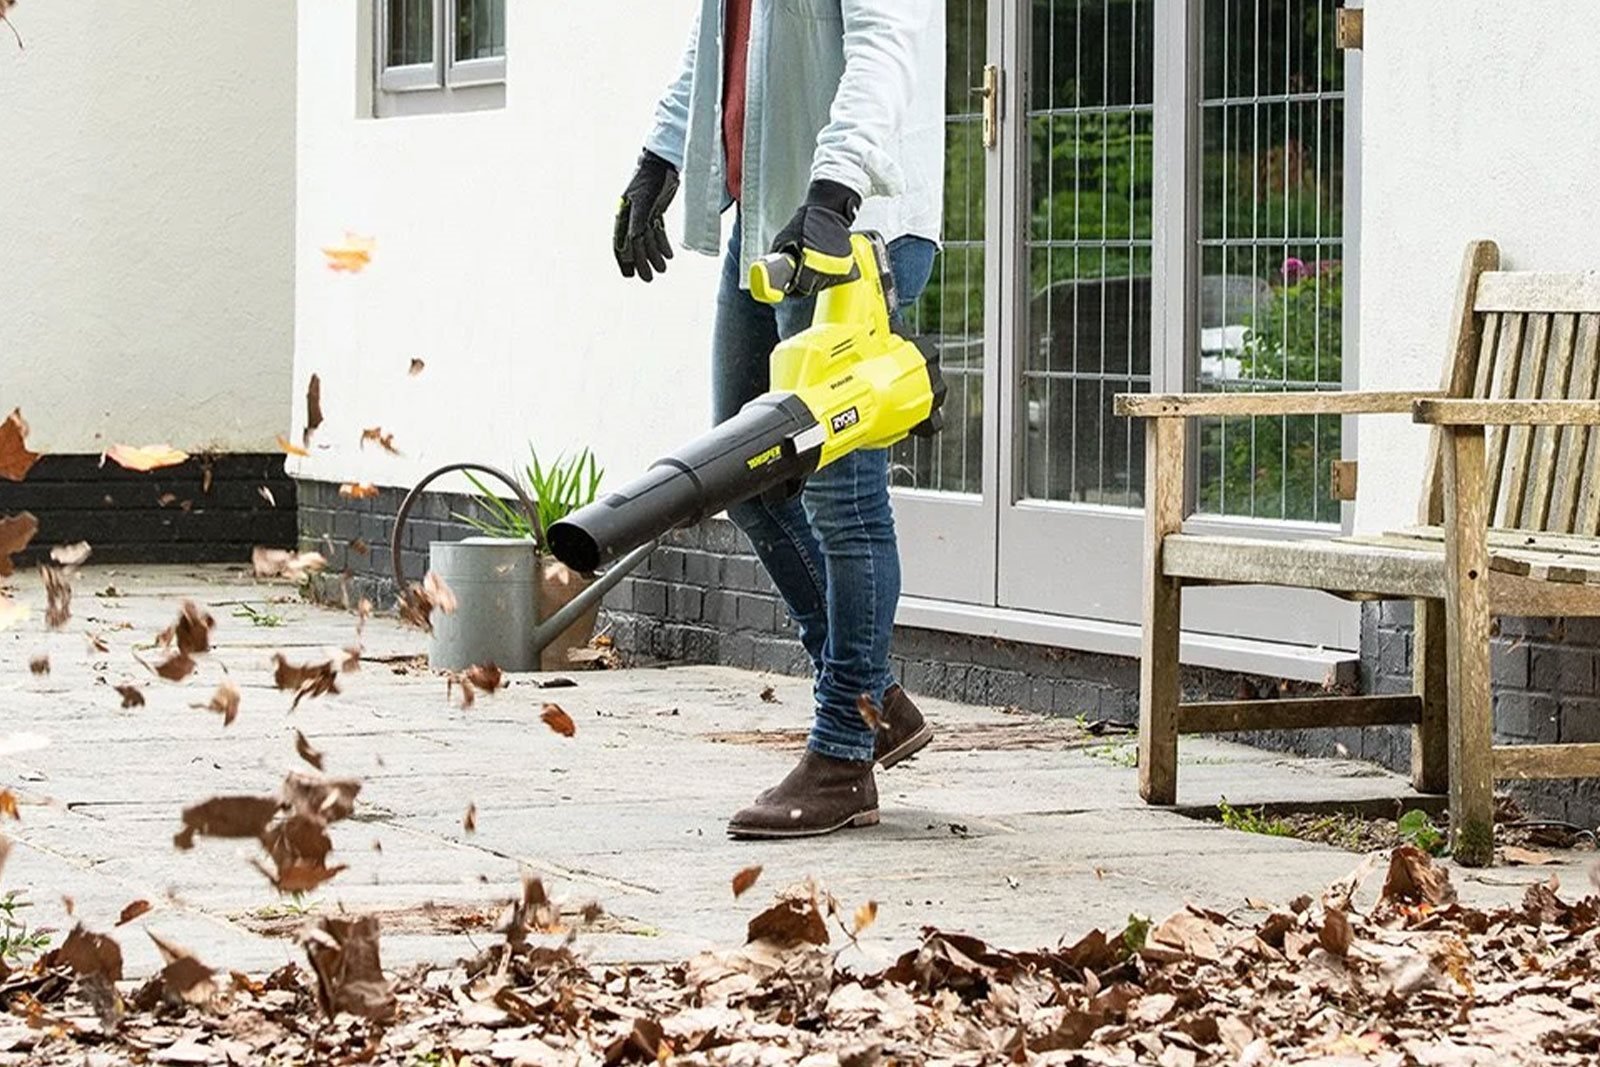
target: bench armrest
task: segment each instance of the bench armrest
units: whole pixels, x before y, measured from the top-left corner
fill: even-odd
[[[1442,391],[1424,391],[1394,392],[1331,392],[1191,393],[1165,394],[1123,393],[1115,397],[1114,410],[1117,415],[1135,417],[1266,416],[1368,414],[1414,414],[1415,405],[1428,402],[1425,398],[1444,397]]]
[[[1446,426],[1529,425],[1600,425],[1600,400],[1538,400],[1418,399],[1412,409],[1413,419],[1417,423]]]

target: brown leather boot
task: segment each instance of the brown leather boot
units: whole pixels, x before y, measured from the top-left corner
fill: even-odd
[[[796,767],[778,785],[761,793],[753,804],[737,813],[727,826],[729,835],[738,838],[781,838],[823,835],[843,828],[872,826],[879,822],[877,793],[871,763],[836,759],[807,750]]]
[[[932,728],[901,686],[893,685],[886,690],[881,715],[882,724],[875,742],[875,762],[886,770],[898,763],[913,756],[928,744],[933,736]]]

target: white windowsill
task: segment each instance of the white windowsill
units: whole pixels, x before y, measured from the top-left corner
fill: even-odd
[[[1004,608],[985,607],[903,595],[896,616],[896,625],[1016,641],[1037,645],[1136,658],[1140,655],[1141,633],[1139,626]],[[1357,674],[1359,654],[1348,650],[1318,648],[1187,632],[1182,635],[1181,660],[1186,665],[1329,685],[1355,681]]]

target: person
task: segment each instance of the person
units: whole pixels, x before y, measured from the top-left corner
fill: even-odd
[[[680,69],[658,106],[654,124],[615,218],[613,244],[622,275],[650,282],[673,255],[663,216],[681,187],[684,197],[684,247],[713,255],[721,251],[721,215],[736,209],[718,290],[712,361],[714,419],[720,423],[769,388],[769,356],[777,343],[810,325],[815,299],[788,299],[775,307],[757,302],[747,289],[750,264],[770,251],[849,256],[852,226],[883,235],[901,308],[915,300],[930,279],[943,217],[944,0],[703,0]],[[900,587],[900,566],[888,488],[888,451],[861,449],[812,475],[798,498],[750,500],[729,509],[776,585],[815,669],[815,713],[806,751],[792,772],[731,819],[728,833],[745,838],[808,836],[879,822],[874,764],[889,768],[927,745],[933,731],[889,671],[889,644]],[[802,297],[845,279],[820,268],[802,271]],[[881,720],[875,729],[860,706],[869,700]]]

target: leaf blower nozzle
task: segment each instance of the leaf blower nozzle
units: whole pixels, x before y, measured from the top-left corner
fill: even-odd
[[[887,448],[909,435],[930,436],[942,427],[940,408],[946,391],[935,360],[890,328],[891,289],[886,246],[877,234],[855,234],[852,239],[856,269],[847,281],[819,293],[812,327],[780,343],[771,356],[772,390],[745,405],[736,415],[650,467],[644,475],[552,525],[547,532],[549,548],[561,562],[581,573],[590,573],[676,527],[692,524],[741,502],[771,492],[796,493],[814,471],[858,448]],[[776,253],[752,267],[751,292],[758,299],[775,304],[786,297],[797,273],[792,257]]]

